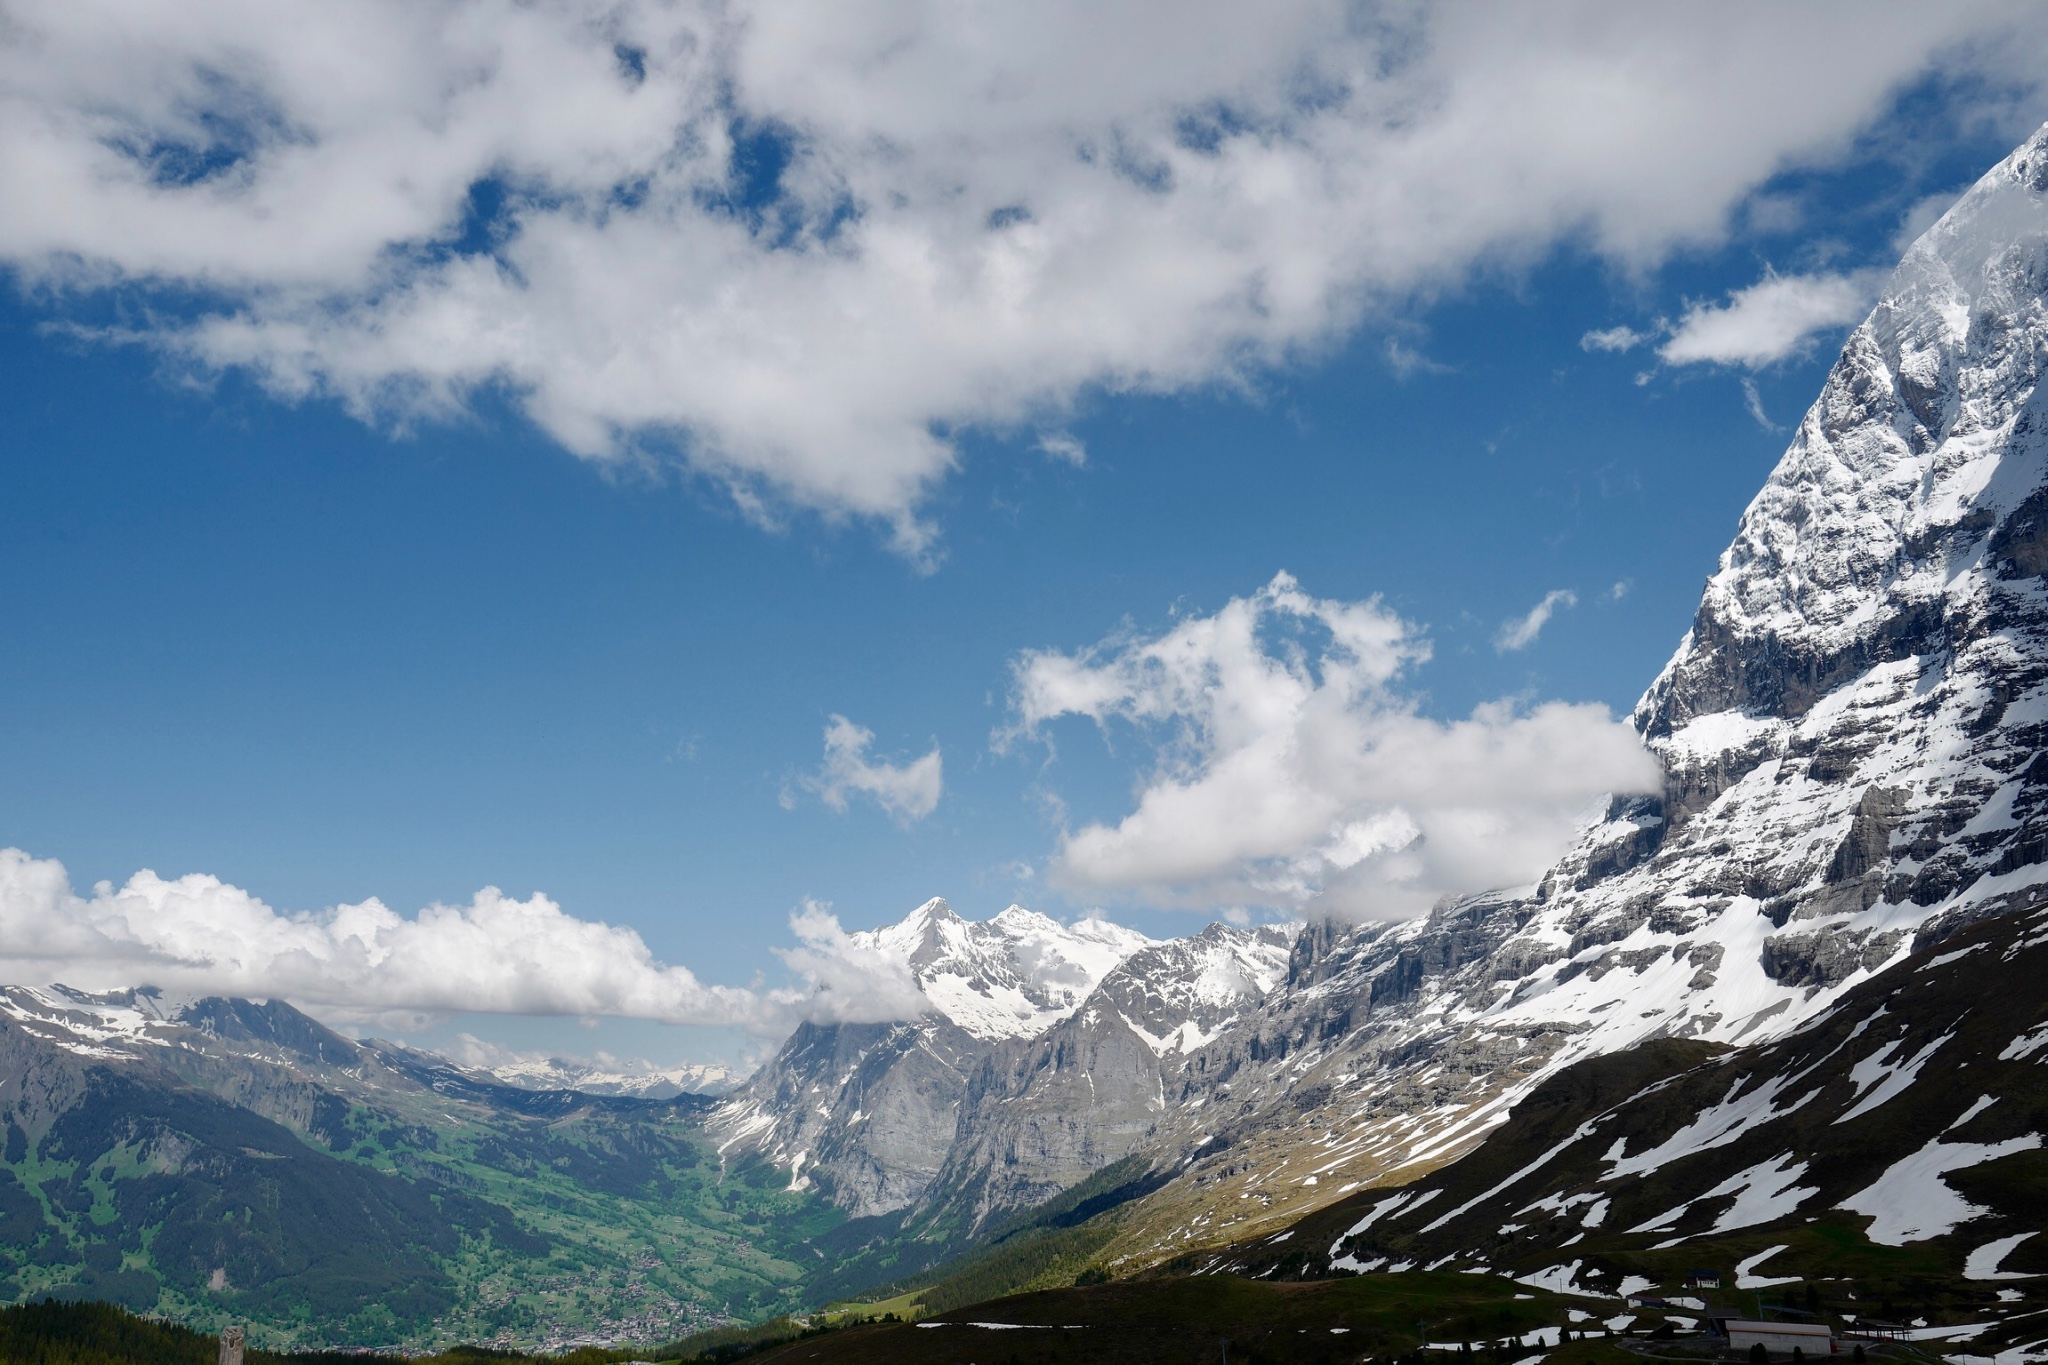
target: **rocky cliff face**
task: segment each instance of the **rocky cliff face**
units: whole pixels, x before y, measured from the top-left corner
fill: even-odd
[[[1356,1188],[1410,1179],[1470,1149],[1542,1080],[1578,1060],[1661,1038],[1747,1044],[1784,1036],[1922,942],[2041,899],[2048,852],[2048,473],[2037,388],[2048,349],[2048,129],[1994,169],[1907,253],[1872,314],[1856,331],[1708,585],[1691,630],[1634,715],[1667,776],[1662,797],[1617,801],[1535,888],[1478,896],[1399,926],[1311,926],[1270,980],[1248,972],[1242,1005],[1137,1022],[1119,1006],[1150,995],[1139,953],[1042,1034],[932,1061],[931,1071],[972,1072],[926,1113],[933,1128],[918,1171],[891,1199],[962,1199],[975,1218],[1071,1182],[1081,1170],[1142,1149],[1167,1183],[1123,1212],[1111,1257],[1126,1265],[1270,1227]],[[751,1088],[727,1121],[782,1162],[791,1158],[766,1137],[796,1120]]]
[[[1198,936],[1160,943],[1097,919],[1066,926],[1015,906],[985,923],[965,921],[936,899],[893,926],[859,936],[859,944],[906,963],[933,1008],[921,1019],[890,1024],[804,1025],[762,1071],[730,1098],[709,1123],[729,1161],[761,1156],[788,1170],[793,1188],[815,1184],[855,1216],[903,1215],[911,1223],[969,1232],[995,1213],[1045,1199],[1147,1142],[1167,1101],[1167,1078],[1188,1050],[1208,1043],[1258,1007],[1285,975],[1290,934],[1213,925]]]

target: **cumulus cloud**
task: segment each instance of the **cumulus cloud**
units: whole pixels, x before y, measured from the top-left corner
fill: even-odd
[[[633,1017],[682,1024],[734,1024],[773,1031],[802,1004],[800,993],[768,994],[701,983],[687,968],[658,962],[634,929],[574,918],[542,894],[521,901],[487,887],[465,905],[432,905],[407,918],[374,899],[311,913],[281,913],[246,891],[202,873],[167,879],[145,869],[117,888],[103,881],[86,897],[75,892],[61,863],[0,848],[0,971],[10,981],[38,984],[55,980],[92,990],[151,984],[175,991],[282,997],[329,1012],[425,1011]]]
[[[789,919],[796,946],[776,951],[795,977],[788,986],[744,988],[706,985],[684,966],[661,963],[634,929],[575,918],[542,894],[519,901],[487,887],[464,905],[434,905],[406,918],[374,899],[317,912],[282,913],[240,888],[200,873],[169,879],[141,870],[118,888],[102,881],[86,896],[74,891],[62,863],[0,848],[0,982],[36,985],[57,981],[91,991],[153,985],[174,993],[281,997],[337,1024],[468,1012],[582,1017],[613,1016],[672,1023],[740,1027],[769,1040],[784,1036],[802,1020],[859,1021],[912,1018],[928,1009],[905,961],[842,929],[826,906],[807,900]]]
[[[1534,643],[1555,612],[1561,607],[1567,608],[1577,606],[1577,593],[1567,589],[1550,590],[1528,613],[1503,623],[1494,638],[1495,649],[1502,653],[1518,651]]]
[[[817,794],[833,811],[845,811],[849,794],[861,794],[871,799],[900,824],[909,824],[930,815],[943,793],[942,758],[938,745],[921,758],[898,764],[867,757],[874,738],[873,732],[837,714],[831,716],[824,737],[825,756],[820,772],[801,779],[801,786]]]
[[[806,1016],[821,1022],[887,1022],[918,1018],[931,1010],[904,955],[890,951],[872,934],[848,934],[827,904],[808,900],[789,922],[801,946],[773,951],[808,983]]]
[[[1655,790],[1660,773],[1634,731],[1598,705],[1491,703],[1451,723],[1423,717],[1397,684],[1430,650],[1415,628],[1378,603],[1315,599],[1284,572],[1258,592],[1153,636],[1127,630],[1079,652],[1032,651],[1015,662],[1009,744],[1069,715],[1132,728],[1156,745],[1157,760],[1128,816],[1066,832],[1049,873],[1068,888],[1204,910],[1236,904],[1379,918],[1416,914],[1442,896],[1533,879],[1559,853],[1595,798],[1607,792]]]
[[[766,518],[791,505],[879,521],[909,556],[933,552],[924,499],[955,462],[957,432],[1042,424],[1091,391],[1168,391],[1236,377],[1342,335],[1374,307],[1573,240],[1631,268],[1722,233],[1761,182],[1789,166],[1836,160],[1905,83],[1929,74],[2034,80],[2008,30],[2039,11],[1997,0],[1893,7],[1876,23],[1860,3],[1663,7],[1594,0],[1531,8],[1316,0],[919,5],[897,0],[360,0],[18,1],[0,38],[0,259],[57,311],[111,288],[141,292],[125,336],[207,371],[240,367],[287,400],[326,395],[371,420],[401,424],[461,411],[481,388],[502,392],[567,449],[594,460],[686,463]]]
[[[1689,307],[1657,354],[1669,365],[1708,363],[1758,369],[1797,353],[1817,332],[1858,323],[1868,313],[1884,281],[1886,271],[1869,270],[1845,274],[1767,275],[1764,279],[1732,294],[1725,304],[1699,303]]]

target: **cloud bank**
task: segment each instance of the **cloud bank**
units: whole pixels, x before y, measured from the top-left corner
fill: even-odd
[[[1228,379],[1338,338],[1376,306],[1574,241],[1631,268],[1720,235],[1754,189],[1782,168],[1835,161],[1906,83],[1932,75],[2032,85],[2038,8],[2002,3],[1677,7],[1590,0],[1534,8],[1303,0],[924,5],[906,0],[268,0],[16,0],[0,33],[0,259],[57,314],[113,288],[142,292],[121,332],[206,373],[240,368],[286,399],[329,396],[367,419],[398,425],[460,412],[482,388],[502,392],[569,451],[605,462],[683,462],[765,518],[795,506],[878,521],[909,556],[932,552],[923,500],[956,461],[955,433],[1052,424],[1088,391],[1167,391]],[[1703,317],[1699,355],[1759,355]]]
[[[1527,882],[1552,862],[1600,794],[1656,790],[1660,772],[1633,729],[1597,705],[1492,703],[1448,724],[1420,716],[1396,685],[1430,650],[1413,628],[1374,600],[1350,603],[1310,597],[1284,572],[1257,593],[1154,636],[1127,631],[1080,652],[1028,651],[1014,665],[1012,738],[1040,735],[1060,716],[1128,726],[1153,743],[1158,760],[1129,813],[1116,823],[1090,823],[1063,836],[1049,879],[1074,890],[1197,909],[1248,905],[1366,917],[1399,917],[1421,912],[1441,896]]]
[[[318,912],[282,913],[242,889],[201,873],[170,879],[140,871],[118,888],[102,881],[87,897],[74,891],[62,863],[0,848],[0,982],[40,985],[55,981],[95,991],[149,984],[177,993],[286,998],[333,1022],[356,1021],[391,1013],[615,1016],[681,1024],[734,1026],[778,1038],[804,1019],[862,1020],[914,1018],[923,1008],[906,969],[854,944],[825,908],[808,902],[789,922],[799,946],[782,953],[797,983],[769,990],[706,985],[683,966],[660,963],[634,929],[575,918],[542,894],[519,901],[487,887],[465,905],[434,905],[406,918],[375,899]]]
[[[874,738],[873,732],[835,713],[824,732],[824,762],[818,773],[801,778],[801,785],[819,796],[832,810],[844,813],[850,793],[869,797],[897,823],[907,825],[932,814],[943,791],[942,757],[938,745],[921,758],[898,764],[867,757]]]

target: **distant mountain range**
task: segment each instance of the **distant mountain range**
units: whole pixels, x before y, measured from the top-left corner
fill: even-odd
[[[0,1118],[6,1136],[0,1186],[0,1288],[13,1298],[97,1297],[209,1327],[246,1320],[271,1344],[419,1345],[460,1340],[558,1346],[579,1340],[662,1337],[783,1307],[799,1298],[820,1257],[804,1244],[844,1219],[769,1182],[727,1177],[701,1134],[711,1099],[689,1095],[660,1099],[522,1088],[395,1044],[347,1040],[281,1001],[174,1000],[143,990],[104,995],[15,987],[0,991]]]
[[[742,1083],[749,1073],[743,1069],[718,1063],[685,1063],[666,1067],[644,1062],[589,1061],[541,1056],[521,1056],[472,1068],[481,1074],[506,1085],[533,1090],[573,1090],[592,1095],[669,1099],[687,1095],[723,1095]]]
[[[1910,249],[1739,527],[1678,650],[1633,714],[1666,779],[1659,796],[1614,800],[1537,884],[1471,896],[1404,923],[1231,928],[1160,942],[1097,919],[1065,925],[1017,907],[972,923],[936,899],[856,945],[905,969],[927,1006],[893,1022],[804,1024],[765,1067],[723,1097],[645,1098],[632,1077],[541,1067],[493,1076],[389,1044],[344,1040],[282,1004],[11,990],[0,1008],[0,1115],[7,1123],[0,1240],[14,1294],[98,1294],[207,1322],[234,1312],[292,1340],[565,1342],[573,1332],[643,1337],[894,1283],[939,1304],[967,1294],[1173,1271],[1317,1277],[1428,1266],[1506,1270],[1552,1289],[1615,1295],[1666,1287],[1693,1260],[1765,1284],[1844,1285],[1943,1315],[1982,1310],[1977,1337],[2023,1344],[2006,1276],[2048,1275],[2047,1071],[2048,743],[2048,438],[2037,388],[2048,357],[2048,128],[1995,168]]]

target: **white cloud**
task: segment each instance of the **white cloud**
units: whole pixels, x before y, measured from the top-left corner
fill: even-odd
[[[1069,433],[1063,432],[1052,432],[1041,435],[1038,444],[1039,450],[1054,459],[1079,467],[1086,465],[1086,449],[1084,443]]]
[[[1528,613],[1503,623],[1494,638],[1495,649],[1502,653],[1518,651],[1534,643],[1556,610],[1562,607],[1573,607],[1577,605],[1576,593],[1567,589],[1550,590]]]
[[[1928,195],[1918,200],[1904,213],[1891,241],[1891,246],[1895,255],[1901,255],[1955,204],[1969,186],[1964,186]]]
[[[569,450],[599,461],[685,461],[765,517],[791,505],[881,521],[907,555],[932,553],[922,502],[955,461],[954,432],[1054,421],[1087,391],[1170,391],[1238,376],[1342,335],[1373,307],[1574,241],[1630,268],[1721,234],[1758,185],[1787,166],[1835,161],[1905,83],[1930,72],[2032,81],[2029,39],[1998,41],[2038,11],[1991,1],[1893,7],[1876,23],[1861,3],[1663,8],[1603,0],[1534,7],[1398,4],[1367,10],[1336,0],[919,5],[903,0],[350,0],[17,0],[0,39],[0,256],[56,310],[116,285],[159,291],[130,335],[205,370],[242,366],[283,397],[329,396],[380,422],[442,417],[496,386]]]
[[[936,744],[929,754],[901,764],[869,759],[868,752],[875,738],[872,732],[835,713],[824,731],[824,761],[819,773],[801,779],[801,785],[817,794],[834,811],[845,812],[849,793],[865,794],[900,824],[908,824],[928,816],[937,806],[943,787],[941,751]]]
[[[1748,375],[1741,378],[1741,386],[1744,396],[1746,410],[1763,429],[1770,432],[1777,432],[1783,430],[1778,425],[1772,422],[1763,407],[1759,391],[1754,379]]]
[[[454,1013],[636,1018],[675,1024],[736,1026],[774,1040],[803,1020],[867,1021],[916,1017],[926,1007],[906,963],[864,946],[842,930],[825,906],[807,900],[789,919],[798,946],[774,950],[798,979],[790,986],[751,989],[702,984],[686,967],[659,962],[635,930],[572,917],[543,894],[518,901],[487,887],[465,905],[434,905],[405,918],[374,899],[317,912],[282,913],[242,889],[200,873],[169,879],[141,870],[119,888],[102,881],[85,897],[75,892],[61,863],[0,847],[0,982],[39,985],[57,981],[91,991],[153,985],[176,994],[281,997],[334,1023],[407,1019],[411,1027]]]
[[[932,1008],[919,987],[907,959],[869,941],[873,936],[848,934],[826,904],[807,900],[789,921],[801,947],[773,951],[808,983],[807,1016],[821,1022],[889,1022],[918,1018]]]
[[[1114,824],[1094,823],[1064,834],[1048,879],[1071,888],[1205,910],[1244,904],[1375,917],[1416,914],[1442,895],[1518,883],[1534,877],[1560,852],[1591,801],[1604,792],[1655,790],[1659,772],[1633,730],[1597,705],[1492,703],[1448,724],[1422,717],[1394,685],[1430,652],[1415,630],[1375,600],[1350,603],[1310,597],[1283,573],[1257,593],[1152,637],[1127,630],[1079,653],[1028,651],[1014,664],[1013,723],[998,743],[1035,735],[1063,715],[1130,725],[1156,743],[1157,767],[1143,782],[1134,810]]]
[[[681,1024],[736,1024],[774,1031],[800,1004],[800,994],[769,995],[701,983],[687,968],[660,963],[633,929],[574,918],[542,894],[519,901],[487,887],[465,905],[432,905],[408,919],[374,899],[313,913],[283,914],[241,889],[201,873],[166,879],[142,870],[118,888],[102,881],[89,897],[76,894],[61,863],[0,848],[0,973],[9,981],[36,984],[57,980],[92,990],[151,984],[170,990],[285,998],[332,1015],[401,1011],[627,1016]]]
[[[1782,276],[1772,273],[1753,285],[1733,293],[1725,305],[1698,303],[1688,309],[1658,353],[1667,364],[1711,363],[1757,369],[1797,353],[1817,332],[1858,323],[1868,313],[1884,280],[1885,271],[1871,270],[1851,273]]]
[[[1624,353],[1649,340],[1651,336],[1624,325],[1618,325],[1611,328],[1586,332],[1580,339],[1581,350]]]
[[[1452,373],[1453,367],[1435,360],[1398,338],[1390,337],[1385,341],[1384,352],[1388,365],[1399,380],[1406,381],[1418,375],[1442,375]]]

